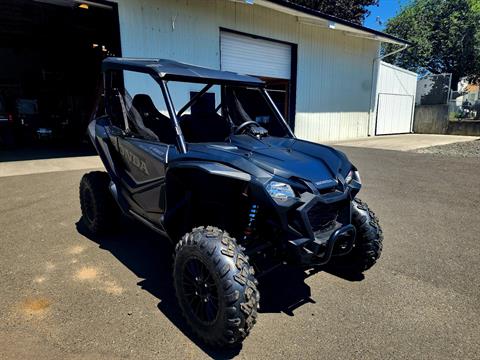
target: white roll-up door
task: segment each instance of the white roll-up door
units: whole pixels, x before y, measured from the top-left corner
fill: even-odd
[[[221,62],[221,69],[249,75],[285,79],[290,79],[291,75],[291,46],[287,44],[238,34],[226,31],[220,31],[220,38]]]

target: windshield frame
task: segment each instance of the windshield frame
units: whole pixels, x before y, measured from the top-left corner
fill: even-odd
[[[173,102],[168,85],[169,81],[176,83],[192,83],[191,81],[177,80],[166,80],[162,78],[157,74],[148,73],[160,87],[171,123],[176,135],[176,146],[178,151],[183,154],[188,153],[188,147],[179,122],[179,116],[189,108],[213,86],[218,85],[223,88],[232,87],[254,89],[260,92],[276,119],[286,131],[286,135],[291,138],[296,138],[294,133],[270,96],[265,88],[262,85],[254,86],[250,83],[245,83],[240,81],[227,84],[223,82],[213,81],[197,81],[194,83],[205,85],[196,98],[188,101],[181,107],[178,113]],[[112,92],[111,83],[112,72],[117,70],[109,70],[104,71],[103,84],[103,88],[108,92]],[[105,96],[105,109],[108,113],[108,96]],[[126,90],[123,84],[123,91],[127,91]],[[138,72],[134,70],[132,72]]]
[[[182,130],[179,123],[178,116],[189,108],[214,85],[219,85],[223,87],[231,86],[236,87],[254,89],[259,91],[272,111],[276,118],[286,130],[287,134],[290,138],[296,138],[294,133],[272,99],[268,92],[264,87],[258,86],[258,87],[241,83],[228,85],[222,84],[218,84],[215,82],[206,82],[201,84],[205,85],[198,95],[198,97],[187,102],[182,106],[180,111],[177,113],[176,109],[171,97],[167,81],[160,78],[155,79],[159,84],[162,90],[162,91],[170,118],[177,134],[179,151],[183,153],[187,153],[187,143],[184,138]],[[187,81],[173,81],[177,83],[190,83]]]

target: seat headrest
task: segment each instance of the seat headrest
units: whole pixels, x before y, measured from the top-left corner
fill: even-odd
[[[136,94],[133,99],[132,101],[132,105],[138,110],[143,112],[147,112],[154,113],[158,112],[150,96],[146,94]]]

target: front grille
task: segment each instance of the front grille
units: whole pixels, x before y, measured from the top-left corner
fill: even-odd
[[[329,204],[316,203],[312,208],[308,210],[307,215],[313,232],[322,231],[326,231],[332,228],[336,223],[337,218],[339,214],[340,206],[341,205],[337,203]]]

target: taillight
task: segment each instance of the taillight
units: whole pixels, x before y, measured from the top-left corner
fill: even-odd
[[[13,115],[11,114],[6,115],[8,116],[8,122],[13,122]]]

